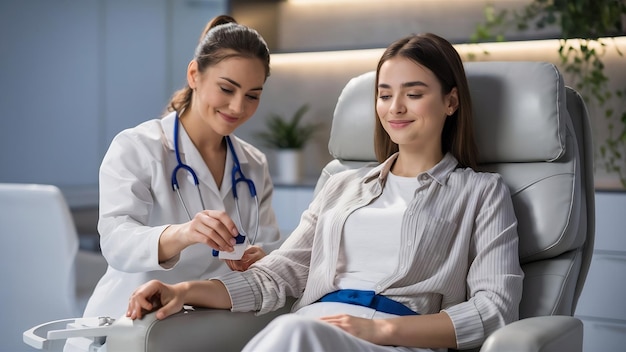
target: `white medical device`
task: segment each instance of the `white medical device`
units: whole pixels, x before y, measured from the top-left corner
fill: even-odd
[[[124,317],[117,320],[109,317],[87,318],[76,318],[52,321],[34,327],[23,333],[23,339],[25,343],[39,350],[73,352],[141,351],[145,351],[145,334],[156,319],[156,314],[149,314],[139,321]]]

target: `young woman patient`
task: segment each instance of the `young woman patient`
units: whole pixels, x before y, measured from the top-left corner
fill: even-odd
[[[470,94],[461,59],[449,41],[432,34],[408,36],[391,44],[382,55],[377,68],[375,149],[380,165],[340,173],[330,178],[305,212],[299,225],[280,248],[261,259],[244,272],[231,272],[211,280],[187,282],[171,285],[158,281],[151,281],[139,287],[131,296],[127,314],[131,319],[141,318],[145,312],[158,308],[157,318],[162,319],[180,310],[183,304],[264,313],[283,306],[287,296],[298,297],[291,314],[279,316],[247,344],[245,351],[410,351],[464,349],[480,346],[489,334],[508,323],[517,320],[523,276],[518,257],[517,222],[508,188],[498,174],[477,171],[477,150],[474,140]]]

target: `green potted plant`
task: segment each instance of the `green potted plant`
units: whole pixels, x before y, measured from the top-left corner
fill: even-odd
[[[276,151],[276,163],[277,181],[287,183],[296,183],[300,181],[302,177],[301,168],[302,150],[314,135],[316,131],[320,128],[320,124],[314,123],[305,123],[303,120],[304,115],[309,111],[309,104],[304,104],[297,109],[289,120],[282,115],[273,113],[266,119],[265,130],[255,134],[262,144]]]
[[[605,73],[603,59],[606,38],[615,35],[622,35],[626,28],[623,22],[626,15],[626,2],[611,0],[579,0],[575,1],[557,0],[532,0],[519,11],[495,10],[493,5],[488,4],[485,9],[485,22],[477,25],[475,33],[470,38],[471,42],[492,41],[505,41],[503,32],[512,27],[522,32],[532,26],[539,28],[556,25],[561,31],[560,45],[558,52],[562,68],[572,79],[571,85],[579,91],[590,108],[601,109],[609,134],[602,140],[596,140],[596,157],[606,172],[616,175],[624,189],[626,189],[626,105],[621,103],[626,96],[626,89],[611,89],[608,84],[610,79]],[[621,57],[622,52],[617,49]]]

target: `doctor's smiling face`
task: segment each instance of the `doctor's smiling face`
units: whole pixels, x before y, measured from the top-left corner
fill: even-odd
[[[219,135],[224,136],[231,134],[234,130],[249,119],[257,109],[266,78],[266,74],[263,62],[257,58],[253,58],[237,55],[230,55],[213,65],[206,67],[203,72],[199,72],[197,60],[193,60],[188,66],[188,83],[193,92],[189,113],[184,113],[194,120],[193,125],[203,124]]]

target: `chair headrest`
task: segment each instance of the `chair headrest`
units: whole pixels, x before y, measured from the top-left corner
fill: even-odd
[[[373,141],[375,121],[375,71],[371,71],[350,79],[340,94],[334,111],[328,148],[331,155],[336,159],[362,161],[372,161],[376,160]]]
[[[474,130],[478,147],[480,163],[552,161],[558,159],[565,151],[565,121],[561,114],[567,114],[565,99],[565,88],[562,76],[553,64],[542,62],[471,62],[464,64],[471,94],[474,114]],[[335,109],[329,144],[329,152],[334,158],[342,160],[369,161],[376,160],[373,146],[375,85],[375,71],[370,71],[354,78],[349,81],[340,95]]]

